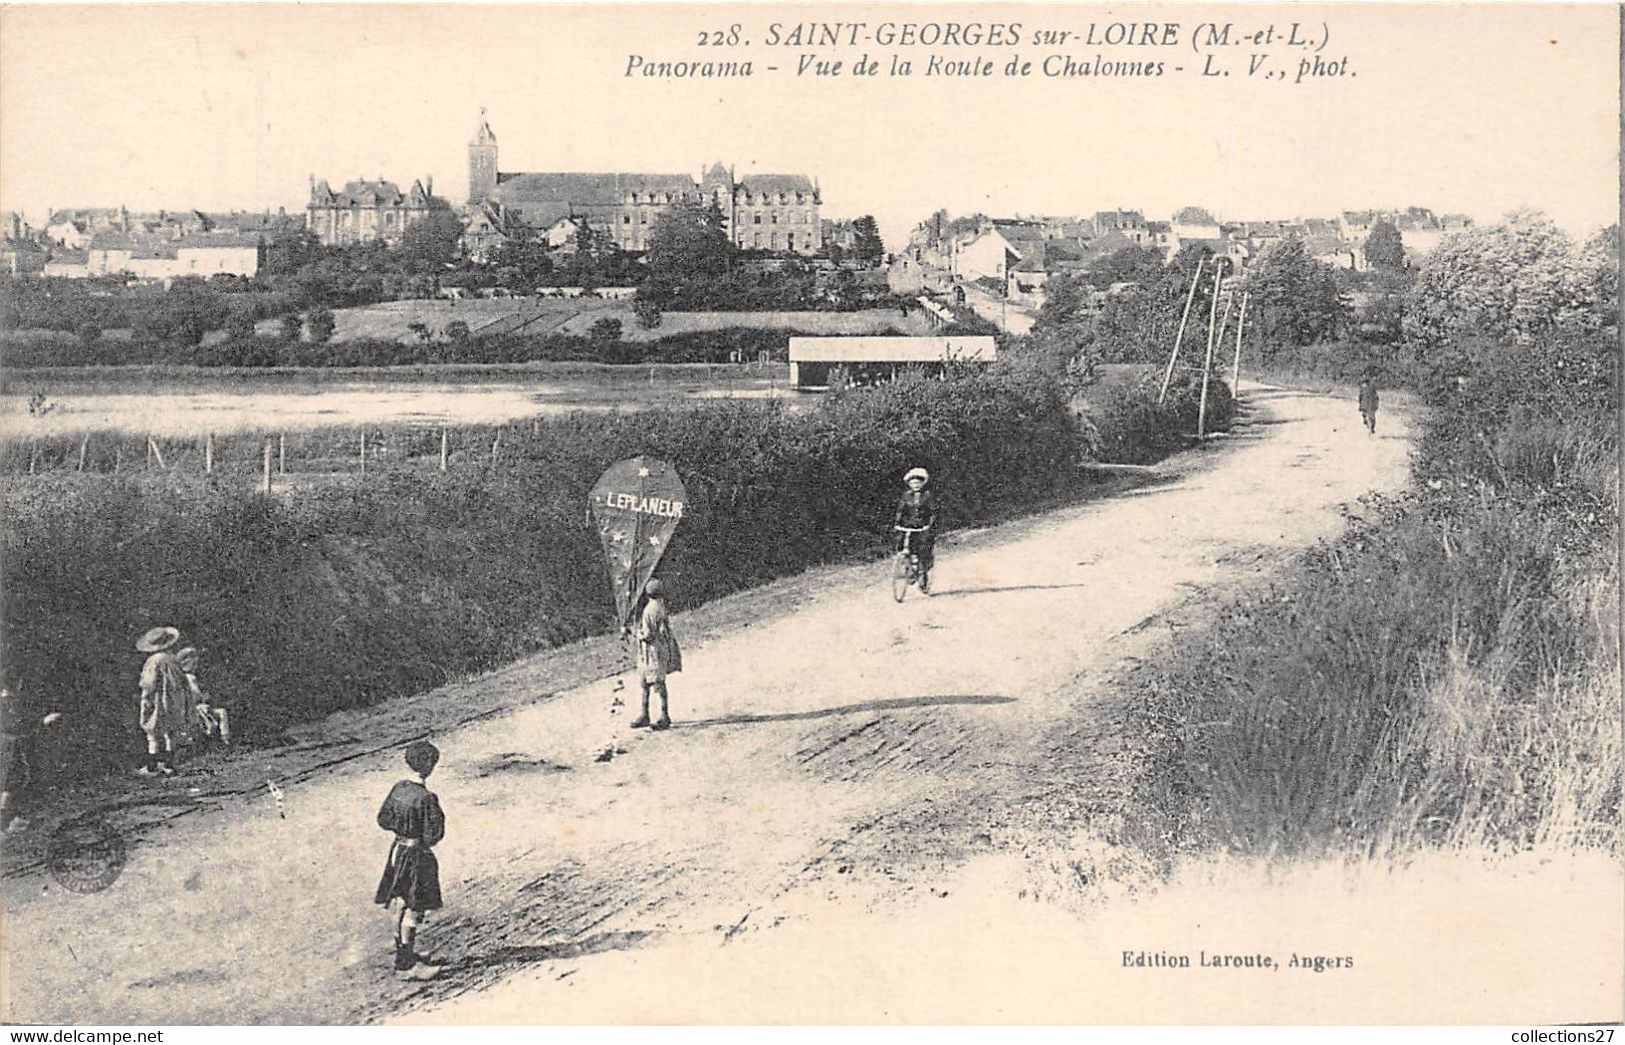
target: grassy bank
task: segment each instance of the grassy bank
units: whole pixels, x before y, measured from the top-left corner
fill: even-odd
[[[600,549],[585,516],[589,488],[608,463],[643,452],[673,462],[689,490],[684,522],[661,569],[682,608],[816,564],[874,553],[884,546],[902,471],[922,463],[933,472],[949,528],[984,524],[1088,491],[1077,460],[1112,422],[1078,413],[1048,375],[1008,367],[943,382],[912,379],[843,395],[806,414],[739,402],[625,416],[582,414],[503,429],[502,452],[482,466],[442,474],[410,460],[383,461],[367,481],[312,488],[293,498],[268,498],[170,471],[134,476],[40,475],[9,501],[3,654],[8,684],[36,705],[64,711],[74,724],[61,754],[76,775],[116,769],[140,746],[134,723],[135,636],[159,622],[176,626],[205,650],[204,681],[238,702],[244,731],[265,740],[290,723],[412,692],[610,627],[611,608]],[[1194,425],[1194,389],[1183,384],[1157,417],[1176,433]],[[1209,404],[1223,420],[1227,398]]]
[[[1167,664],[1143,680],[1143,728],[1153,736],[1159,757],[1142,778],[1141,807],[1154,811],[1155,832],[1178,849],[1224,848],[1255,855],[1357,851],[1387,856],[1433,846],[1512,851],[1539,845],[1619,849],[1621,779],[1616,388],[1616,346],[1598,337],[1531,345],[1477,345],[1469,357],[1450,359],[1423,388],[1430,411],[1414,466],[1414,488],[1402,498],[1370,504],[1341,539],[1318,548],[1273,588],[1226,607],[1206,634],[1177,643]]]

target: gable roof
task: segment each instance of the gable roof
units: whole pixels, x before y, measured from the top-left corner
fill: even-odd
[[[696,193],[698,188],[690,176],[678,174],[526,172],[522,173],[499,173],[497,187],[491,195],[496,201],[508,205],[553,203],[580,206],[617,206],[623,204],[627,193]]]
[[[738,180],[738,186],[752,193],[799,192],[810,195],[816,191],[810,179],[804,175],[794,174],[749,174]]]

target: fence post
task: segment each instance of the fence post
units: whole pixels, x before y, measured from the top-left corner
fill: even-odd
[[[206,474],[212,474],[213,454],[213,445],[212,432],[206,433],[205,456],[205,470]]]
[[[365,476],[366,468],[366,430],[362,429],[360,435],[360,473]]]
[[[38,454],[38,446],[37,441],[31,441],[30,446],[31,447],[28,471],[29,475],[35,474],[36,465],[36,461]]]
[[[264,446],[263,467],[263,492],[269,495],[272,491],[271,464],[271,444],[268,439]]]
[[[77,471],[82,473],[84,471],[88,446],[88,433],[85,433],[82,439],[78,460]]]
[[[161,451],[153,438],[149,435],[148,440],[148,445],[151,452],[156,458],[159,468],[163,469],[167,467],[162,456]]]
[[[499,427],[496,431],[493,441],[491,453],[491,460],[493,464],[496,462],[500,448],[501,430]]]
[[[443,423],[440,444],[440,453],[439,468],[442,473],[447,472],[448,460],[448,428]]]
[[[285,461],[285,433],[279,433],[278,440],[278,474],[286,474]]]

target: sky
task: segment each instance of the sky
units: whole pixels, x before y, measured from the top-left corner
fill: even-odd
[[[1488,220],[1519,206],[1539,207],[1576,234],[1615,221],[1619,206],[1619,20],[1613,5],[1207,5],[826,4],[794,6],[735,3],[704,6],[628,4],[526,7],[244,4],[185,7],[24,5],[0,8],[0,205],[39,221],[50,207],[127,205],[132,209],[303,209],[311,175],[334,182],[383,176],[403,185],[432,174],[437,192],[460,204],[467,192],[467,146],[483,106],[499,141],[501,170],[698,172],[719,159],[737,172],[803,173],[818,179],[828,218],[874,214],[891,244],[934,209],[1007,215],[1138,208],[1154,219],[1196,204],[1226,220],[1335,215],[1339,210],[1418,205]],[[1306,37],[1326,36],[1322,62],[1348,58],[1343,74],[1291,82],[1304,52],[1277,41],[1210,48],[1231,76],[1202,77],[1205,55],[1191,40],[1201,22],[1232,23],[1232,35],[1299,23]],[[882,27],[956,23],[1021,23],[1018,46],[897,44]],[[751,60],[750,78],[676,79],[625,75],[632,55],[647,61]],[[1162,77],[1044,77],[1041,62],[1048,57],[1164,62]],[[1174,46],[1091,44],[1077,34],[1125,22],[1177,25]],[[767,43],[805,21],[864,23],[859,43],[809,47]],[[1029,77],[923,75],[931,58],[1034,62]],[[804,54],[846,63],[840,77],[796,76]],[[702,30],[726,34],[738,23],[738,46],[697,47]],[[882,61],[882,76],[852,77],[850,65],[865,53]],[[914,62],[914,76],[884,76],[892,53]],[[1069,41],[1039,43],[1038,29],[1067,30]],[[1246,75],[1251,54],[1266,55],[1260,74]]]

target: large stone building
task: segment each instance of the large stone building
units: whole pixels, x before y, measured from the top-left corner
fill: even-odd
[[[801,174],[755,174],[737,178],[723,163],[715,163],[696,180],[688,174],[532,172],[508,172],[499,170],[497,138],[483,115],[469,148],[469,214],[466,239],[472,254],[481,255],[521,228],[556,238],[561,231],[586,226],[626,251],[645,250],[649,233],[659,215],[683,206],[718,206],[732,242],[741,248],[811,255],[821,250],[820,195],[816,182]]]
[[[433,208],[433,179],[414,181],[409,191],[402,192],[395,183],[380,178],[376,180],[357,179],[346,183],[342,191],[334,192],[325,179],[319,182],[312,176],[309,202],[306,209],[306,225],[323,244],[345,246],[377,239],[392,244],[400,242],[409,226],[427,216]]]

